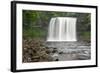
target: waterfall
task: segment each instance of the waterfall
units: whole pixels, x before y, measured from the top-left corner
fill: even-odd
[[[48,41],[54,41],[52,42],[59,41],[67,41],[65,42],[70,41],[77,41],[76,36],[76,20],[78,19],[71,17],[54,17],[56,18],[51,18],[49,25],[48,33],[47,40]]]

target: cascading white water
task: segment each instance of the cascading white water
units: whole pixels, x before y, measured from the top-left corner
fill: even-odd
[[[53,42],[58,41],[77,41],[76,36],[76,20],[78,19],[71,17],[54,17],[56,18],[51,18],[49,25],[49,27],[47,41],[55,41]]]

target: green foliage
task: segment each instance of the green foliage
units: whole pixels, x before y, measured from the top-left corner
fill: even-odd
[[[77,30],[78,36],[82,38],[83,40],[88,41],[90,40],[91,23],[90,24],[91,20],[90,22],[91,16],[89,13],[82,13],[68,12],[55,12],[51,11],[53,12],[49,11],[37,11],[27,10],[23,10],[23,37],[26,38],[42,38],[47,36],[48,26],[51,18],[54,17],[76,17],[77,19]]]
[[[37,28],[33,28],[35,29],[31,29],[25,30],[23,32],[23,37],[26,38],[39,38],[44,37],[45,33],[46,33],[45,30],[44,30]]]
[[[91,36],[90,32],[83,32],[82,34],[81,32],[80,38],[84,41],[88,42],[89,44],[91,37],[89,36]]]

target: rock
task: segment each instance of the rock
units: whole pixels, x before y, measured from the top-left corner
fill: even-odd
[[[57,53],[58,51],[54,49],[52,52],[53,53]]]
[[[59,52],[59,54],[63,54],[63,52]]]
[[[37,59],[33,59],[32,62],[39,62],[39,60]]]
[[[52,56],[53,60],[56,61],[54,60],[58,59],[58,53],[54,53]]]
[[[46,49],[46,53],[49,54],[52,52],[48,50],[47,51]]]
[[[57,61],[59,61],[59,59],[54,60]]]
[[[37,56],[33,56],[32,59],[39,59],[41,57]]]
[[[24,48],[25,51],[27,51],[27,48]]]
[[[48,47],[45,47],[43,41],[42,41],[39,39],[40,40],[36,39],[31,39],[27,40],[23,40],[23,62],[35,62],[48,61],[52,61],[52,58],[50,54],[51,52]]]

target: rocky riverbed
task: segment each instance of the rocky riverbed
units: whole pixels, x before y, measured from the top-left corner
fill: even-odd
[[[90,44],[83,44],[83,42],[79,43],[80,42],[72,42],[68,43],[62,42],[58,43],[60,42],[51,42],[53,43],[49,42],[44,42],[44,40],[38,39],[32,39],[28,40],[23,40],[23,61],[24,63],[31,62],[45,62],[49,61],[47,62],[52,61],[60,61],[75,60],[84,60],[91,59],[91,51]]]

